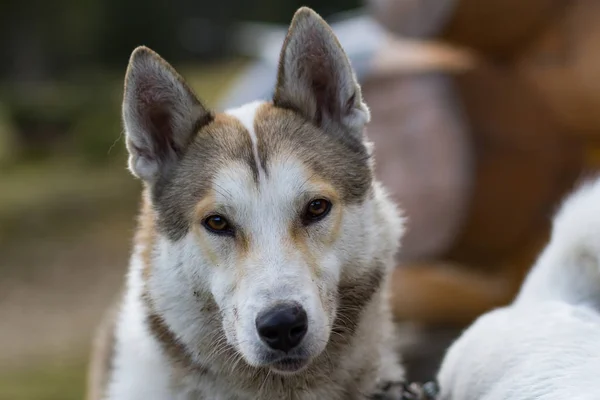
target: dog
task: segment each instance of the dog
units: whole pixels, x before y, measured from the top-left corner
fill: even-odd
[[[517,297],[511,305],[494,310],[478,318],[449,349],[441,365],[438,377],[441,392],[439,400],[519,400],[600,399],[600,382],[597,377],[600,366],[600,265],[600,178],[584,183],[567,198],[554,218],[550,241],[528,274]]]
[[[104,325],[93,359],[90,398],[117,400],[197,399],[202,400],[308,400],[365,399],[379,394],[394,381],[402,380],[404,372],[394,346],[394,333],[386,290],[404,224],[402,215],[375,177],[372,149],[364,131],[370,116],[348,58],[327,23],[310,8],[300,8],[294,15],[281,51],[276,87],[271,101],[256,101],[222,113],[212,112],[200,101],[178,73],[152,50],[142,46],[132,52],[125,80],[123,116],[130,171],[144,183],[142,208],[124,294],[112,319]]]

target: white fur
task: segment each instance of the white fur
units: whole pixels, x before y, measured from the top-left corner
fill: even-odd
[[[600,383],[596,376],[600,370],[600,217],[600,179],[584,185],[567,199],[554,220],[551,240],[528,275],[516,300],[512,305],[490,312],[478,319],[450,348],[442,364],[438,377],[442,391],[442,400],[525,400],[600,399]]]
[[[260,365],[266,349],[257,334],[254,325],[257,313],[268,308],[278,301],[297,301],[306,309],[309,320],[309,330],[303,342],[306,352],[312,357],[319,355],[325,347],[336,311],[335,304],[328,301],[335,295],[342,273],[347,280],[360,276],[375,258],[383,256],[389,272],[393,265],[393,253],[403,229],[395,208],[377,183],[374,187],[374,198],[360,205],[343,207],[340,237],[330,245],[323,246],[320,238],[332,229],[333,219],[325,219],[314,227],[308,242],[310,252],[317,261],[319,278],[317,282],[302,253],[290,240],[288,229],[299,208],[311,199],[310,194],[318,195],[321,187],[313,187],[302,163],[285,153],[271,159],[269,178],[261,173],[258,187],[245,164],[230,164],[222,168],[215,178],[215,203],[230,210],[229,218],[245,229],[251,239],[250,253],[241,260],[232,239],[193,231],[175,243],[159,236],[153,258],[152,275],[147,284],[152,295],[154,307],[189,349],[201,349],[212,333],[200,313],[192,289],[212,293],[222,313],[227,341],[237,347],[245,361],[235,360],[253,365]],[[146,311],[140,300],[142,282],[140,254],[136,252],[133,256],[126,297],[120,318],[114,371],[108,394],[110,400],[139,399],[249,399],[225,385],[200,379],[188,382],[175,390],[170,377],[170,368],[155,339],[148,331],[144,319]],[[379,372],[381,378],[398,379],[403,375],[395,356],[382,343],[380,356],[387,369]],[[241,109],[228,112],[248,128],[253,126],[251,115],[258,107],[252,104]],[[340,361],[340,375],[361,358],[374,356],[358,352],[348,354],[348,358]],[[192,352],[195,362],[210,366],[214,353]],[[211,259],[197,243],[203,239],[221,263],[217,266],[211,265]],[[325,387],[323,392],[308,392],[297,399],[321,399],[329,389]],[[367,340],[373,333],[367,323],[356,335]],[[342,271],[341,266],[350,263],[357,268]],[[381,311],[374,309],[364,311],[376,315]],[[238,310],[239,318],[234,317],[233,308]],[[254,129],[247,129],[255,137]]]
[[[477,320],[450,348],[444,360],[438,377],[442,393],[440,400],[563,400],[567,399],[592,400],[600,398],[600,383],[597,377],[600,366],[600,347],[597,342],[600,335],[600,318],[596,311],[557,301],[544,301],[537,303],[503,308],[488,313]]]
[[[259,172],[257,177],[247,163],[227,158],[212,163],[209,194],[205,196],[207,210],[198,205],[193,217],[192,228],[178,236],[164,236],[159,230],[145,231],[153,243],[139,243],[132,256],[125,297],[117,323],[113,367],[106,394],[108,400],[282,400],[356,400],[376,391],[380,382],[403,379],[403,372],[391,342],[393,329],[385,289],[402,229],[400,216],[380,185],[375,181],[361,200],[349,205],[337,200],[333,182],[322,182],[290,149],[280,148],[268,157],[268,175],[264,171],[259,158],[255,124],[261,102],[255,102],[227,112],[244,126],[250,136],[253,158]],[[169,181],[173,165],[185,166],[186,149],[200,124],[215,120],[169,65],[148,49],[135,50],[129,67],[123,108],[131,170],[153,189],[159,178]],[[304,8],[296,12],[283,60],[287,76],[278,88],[279,100],[309,118],[318,116],[323,135],[354,135],[353,140],[364,140],[362,133],[369,116],[348,60],[325,22],[312,11]],[[257,336],[256,315],[282,301],[300,303],[308,315],[308,328],[303,340],[289,353],[303,359],[309,367],[291,372],[276,368],[280,353],[271,349]],[[312,224],[302,225],[299,217],[311,201],[325,197],[334,204],[330,215]],[[214,213],[224,216],[237,229],[234,236],[211,233],[200,222]],[[340,323],[338,332],[331,331],[336,316],[355,315],[353,320]],[[303,71],[323,72],[317,85]],[[333,85],[324,97],[312,91],[323,89],[321,85]],[[312,65],[314,51],[323,55]],[[350,291],[340,296],[341,283]],[[323,99],[331,104],[317,104]]]
[[[525,281],[516,302],[520,303],[550,299],[557,299],[574,304],[588,304],[600,311],[600,181],[590,181],[581,186],[575,193],[568,197],[554,219],[552,234],[550,242],[541,255]]]
[[[255,130],[254,122],[256,113],[259,107],[265,103],[264,101],[253,101],[255,102],[248,103],[236,109],[227,110],[225,113],[235,117],[239,120],[246,129],[251,139],[253,148],[253,153],[257,169],[259,171],[264,175],[264,171],[261,165],[258,153],[258,141]]]
[[[163,366],[168,363],[158,344],[148,331],[145,321],[146,311],[141,299],[143,287],[142,270],[143,266],[140,255],[140,249],[136,249],[132,256],[127,282],[127,290],[117,322],[115,335],[116,339],[114,352],[118,355],[113,359],[111,379],[106,392],[106,399],[150,400],[171,398],[171,394],[168,389],[170,377]]]

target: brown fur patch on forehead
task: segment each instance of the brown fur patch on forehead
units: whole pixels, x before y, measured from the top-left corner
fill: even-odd
[[[258,180],[258,170],[254,158],[251,139],[249,133],[238,119],[224,114],[217,114],[214,120],[199,131],[186,150],[181,160],[168,176],[161,177],[152,188],[152,201],[158,215],[158,230],[172,240],[181,239],[189,230],[191,225],[194,221],[196,205],[213,190],[217,192],[224,189],[214,186],[214,177],[221,168],[235,162],[241,162],[248,166],[255,180]]]
[[[342,201],[347,204],[359,203],[364,200],[371,187],[373,176],[371,159],[366,147],[362,141],[353,136],[335,128],[324,131],[310,122],[295,111],[277,107],[269,103],[265,103],[258,109],[255,119],[255,129],[258,142],[258,150],[260,161],[264,169],[268,173],[269,162],[274,155],[283,156],[292,155],[296,157],[315,175],[331,184],[340,195]]]

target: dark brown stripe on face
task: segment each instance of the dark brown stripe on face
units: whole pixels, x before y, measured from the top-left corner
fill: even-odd
[[[371,188],[373,177],[371,160],[366,148],[362,142],[351,135],[335,131],[325,131],[315,126],[294,111],[276,107],[267,103],[259,108],[255,121],[255,129],[258,142],[258,150],[260,161],[267,173],[269,161],[275,155],[291,155],[296,157],[307,166],[310,171],[329,183],[340,193],[344,203],[349,204],[362,202]]]
[[[183,367],[189,367],[192,363],[191,359],[182,343],[180,343],[161,317],[158,314],[150,313],[147,318],[149,327],[152,333],[162,345],[163,348],[171,359]]]
[[[194,363],[190,355],[184,345],[177,339],[175,335],[170,329],[162,317],[156,313],[150,312],[147,318],[148,326],[151,332],[161,345],[161,346],[169,358],[174,364],[174,366],[186,371],[192,371],[196,373],[204,374],[208,372],[208,370],[200,365]]]
[[[332,332],[326,349],[314,362],[309,372],[317,376],[321,376],[329,374],[331,370],[337,368],[336,362],[338,362],[340,356],[346,352],[348,347],[352,345],[352,339],[360,323],[363,319],[362,312],[374,301],[374,297],[382,288],[385,272],[384,264],[377,260],[372,268],[355,281],[349,282],[341,282],[338,288],[338,306],[335,318],[332,325]],[[356,392],[353,388],[349,388],[352,392],[352,396],[347,397],[352,399]],[[367,379],[370,375],[366,372],[363,378]],[[349,265],[344,268],[354,268]]]
[[[358,324],[361,319],[361,314],[363,310],[370,302],[375,294],[382,289],[385,268],[382,262],[377,262],[373,269],[355,282],[349,283],[341,283],[338,289],[339,302],[336,319],[333,324],[332,331],[346,337],[351,337],[355,332]],[[332,338],[334,341],[337,335],[333,335]]]
[[[233,117],[218,113],[213,122],[203,127],[186,150],[179,164],[175,167],[170,175],[162,178],[152,187],[152,200],[158,215],[158,230],[172,240],[178,240],[187,234],[193,221],[193,211],[197,203],[212,190],[219,191],[218,187],[213,187],[214,178],[219,169],[235,162],[243,162],[249,169],[257,181],[258,179],[258,170],[255,162],[250,135],[240,122]]]

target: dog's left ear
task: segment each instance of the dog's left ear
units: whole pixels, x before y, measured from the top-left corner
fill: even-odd
[[[348,58],[330,27],[319,15],[309,8],[302,7],[295,13],[281,51],[277,83],[274,96],[274,104],[280,107],[291,108],[299,112],[318,126],[326,127],[330,124],[340,124],[342,128],[361,139],[364,126],[371,118],[367,106],[363,103],[361,91]]]

